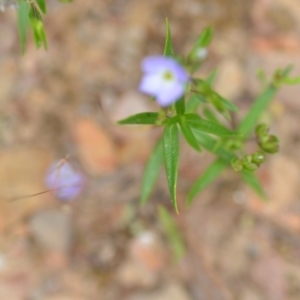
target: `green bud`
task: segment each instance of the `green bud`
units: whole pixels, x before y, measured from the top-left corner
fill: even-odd
[[[258,151],[252,154],[252,162],[253,162],[259,166],[259,165],[265,161],[265,155],[262,151]]]
[[[236,150],[241,149],[242,145],[242,141],[235,139],[231,139],[227,141],[226,146],[228,150],[232,150],[232,151]]]
[[[267,135],[269,131],[269,128],[267,124],[263,123],[259,124],[258,124],[255,129],[255,133],[257,137],[261,138]]]
[[[236,158],[232,159],[231,163],[232,167],[234,170],[234,171],[238,172],[242,170],[243,169],[242,162],[240,159]]]
[[[259,166],[254,162],[253,163],[253,159],[252,155],[247,155],[242,159],[242,163],[243,169],[244,169],[248,171],[252,171],[257,170]]]
[[[279,139],[274,135],[269,135],[267,140],[263,141],[260,141],[259,144],[260,148],[264,151],[271,154],[276,153],[279,151]]]

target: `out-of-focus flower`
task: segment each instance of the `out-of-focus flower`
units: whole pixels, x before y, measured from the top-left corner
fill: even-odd
[[[163,107],[166,107],[175,102],[183,95],[185,91],[185,87],[189,79],[189,77],[184,68],[175,60],[173,58],[161,56],[151,56],[146,58],[142,62],[142,68],[144,75],[139,86],[139,90],[142,92],[155,97],[159,105]]]
[[[80,171],[76,169],[69,163],[65,161],[57,161],[50,165],[47,171],[45,178],[45,183],[48,189],[52,190],[57,197],[62,200],[66,201],[70,201],[76,198],[82,191],[84,187],[85,183],[85,176]]]
[[[6,10],[7,7],[8,9],[8,7],[16,9],[17,7],[17,1],[15,0],[0,0],[0,11],[2,11],[2,12]]]

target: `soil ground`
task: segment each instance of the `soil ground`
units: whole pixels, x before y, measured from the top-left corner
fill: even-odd
[[[30,37],[26,55],[21,55],[16,29],[15,12],[9,9],[0,15],[0,300],[145,300],[149,299],[206,300],[232,299],[245,300],[300,300],[300,193],[299,146],[300,86],[288,86],[281,89],[262,118],[272,123],[272,130],[280,139],[280,153],[270,157],[257,173],[270,199],[266,203],[240,181],[238,175],[231,170],[225,171],[218,180],[200,194],[189,209],[181,208],[181,214],[175,217],[186,246],[186,255],[178,262],[172,261],[172,250],[158,218],[157,207],[160,203],[172,210],[163,171],[148,204],[143,207],[139,206],[140,185],[144,164],[161,131],[152,128],[117,126],[114,121],[137,112],[156,109],[155,105],[137,91],[141,74],[140,63],[144,56],[162,53],[165,33],[165,17],[169,18],[176,53],[186,53],[202,29],[209,24],[215,27],[215,36],[198,76],[205,76],[215,68],[219,70],[215,86],[218,91],[238,105],[243,115],[262,88],[255,74],[260,67],[269,77],[276,68],[294,64],[293,76],[300,75],[300,4],[293,0],[255,0],[251,1],[225,0],[188,0],[182,1],[160,0],[110,0],[102,1],[88,0],[65,4],[52,0],[48,2],[48,14],[45,19],[49,45],[49,51],[35,49]],[[70,163],[78,165],[87,178],[85,192],[71,203],[60,202],[51,192],[30,196],[45,190],[44,180],[45,172],[52,161],[67,158]],[[188,191],[195,179],[205,170],[212,158],[209,154],[198,154],[188,148],[182,140],[178,193],[180,203],[184,203]]]

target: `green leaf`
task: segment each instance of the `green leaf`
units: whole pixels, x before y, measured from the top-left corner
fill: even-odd
[[[142,182],[141,195],[140,202],[142,205],[146,204],[149,198],[151,192],[157,180],[163,161],[163,149],[162,147],[163,143],[161,138],[157,143],[152,152],[146,166],[144,173]]]
[[[179,122],[182,133],[189,145],[197,151],[201,151],[199,144],[196,139],[189,125],[186,123],[185,116],[181,116]]]
[[[222,146],[219,141],[217,141],[213,138],[205,133],[197,130],[193,130],[193,132],[195,136],[198,141],[204,148],[213,153],[214,153],[225,161],[230,165],[232,160],[235,156],[229,151],[223,147]]]
[[[184,97],[182,97],[177,101],[175,102],[175,106],[177,114],[178,115],[183,115],[185,112],[185,101]]]
[[[292,85],[299,84],[300,82],[300,77],[291,78],[289,77],[286,77],[282,78],[281,82],[285,84]]]
[[[277,91],[277,89],[273,86],[269,86],[264,91],[255,101],[250,109],[247,114],[240,123],[238,127],[238,131],[243,137],[245,139],[249,136],[254,129],[261,115],[266,109],[269,104],[274,97]]]
[[[212,41],[214,30],[213,32],[213,27],[209,26],[209,27],[204,28],[196,42],[195,46],[198,48],[199,47],[207,47],[210,43]]]
[[[217,69],[213,70],[205,80],[206,83],[211,87],[213,85],[218,74]]]
[[[146,112],[142,113],[139,113],[131,116],[122,120],[118,121],[118,124],[142,124],[147,125],[156,124],[157,119],[159,114],[155,112]]]
[[[181,234],[176,222],[173,217],[167,209],[160,205],[158,208],[159,214],[159,218],[162,225],[165,233],[168,240],[173,253],[173,257],[175,261],[177,261],[181,259],[185,253],[186,249],[185,250],[185,245]]]
[[[47,48],[47,42],[46,35],[43,23],[42,21],[34,18],[29,20],[33,31],[35,43],[37,48],[41,47],[43,45],[46,50]]]
[[[291,65],[289,65],[285,68],[281,71],[283,72],[281,72],[283,77],[287,77],[293,69],[294,67],[294,66],[290,64]]]
[[[219,158],[210,165],[204,172],[196,181],[193,185],[189,192],[187,202],[188,205],[190,205],[198,193],[199,193],[217,178],[220,174],[228,165],[228,163],[223,160]]]
[[[21,0],[18,3],[18,28],[21,46],[21,49],[23,54],[25,53],[27,36],[27,27],[29,23],[29,16],[30,6],[27,1]]]
[[[188,99],[186,105],[186,112],[188,113],[192,113],[196,112],[199,106],[199,104],[202,102],[198,99],[198,95],[196,94],[192,94]],[[203,99],[205,99],[204,97]]]
[[[196,112],[196,111],[201,103],[208,103],[207,99],[204,95],[200,94],[192,94],[187,101],[186,107],[186,111],[190,113],[192,112]],[[209,74],[209,75],[205,80],[206,83],[210,86],[214,83],[217,73],[217,72],[215,69],[214,71]]]
[[[204,116],[210,121],[213,123],[221,125],[219,124],[221,124],[218,118],[217,118],[212,110],[206,107],[205,107],[203,111]]]
[[[42,21],[38,21],[37,25],[36,23],[36,27],[35,29],[39,36],[40,45],[43,45],[44,49],[48,50],[46,49],[48,48],[46,34],[43,22]]]
[[[173,57],[174,55],[173,47],[172,44],[171,33],[168,19],[166,17],[166,37],[164,51],[164,56],[168,56]]]
[[[211,122],[201,118],[201,117],[196,114],[186,114],[185,116],[187,124],[194,129],[202,131],[208,133],[214,134],[218,136],[223,136],[228,137],[237,135],[237,133],[230,130],[220,125]]]
[[[29,14],[29,18],[30,22],[32,22],[38,20],[42,20],[42,16],[38,9],[33,5],[32,4],[30,10]]]
[[[38,5],[41,11],[45,14],[47,13],[46,4],[45,0],[36,0],[36,2]]]
[[[259,181],[255,175],[255,174],[248,172],[243,171],[241,174],[244,181],[259,195],[262,199],[266,201],[267,200],[267,196]]]
[[[236,112],[238,111],[238,107],[234,104],[223,97],[214,91],[207,82],[201,79],[194,79],[195,87],[195,93],[198,93],[203,95],[206,96],[208,101],[214,105],[217,110],[221,112],[225,112],[227,110]]]
[[[171,197],[172,202],[176,212],[178,213],[177,201],[176,196],[176,191],[178,172],[179,148],[179,141],[177,124],[167,124],[164,131],[163,140],[163,146],[164,160],[166,172],[167,179]]]
[[[220,102],[223,107],[224,108],[231,111],[236,112],[240,111],[239,110],[239,108],[233,103],[221,96],[215,92],[214,93],[213,98],[214,96],[215,100]]]

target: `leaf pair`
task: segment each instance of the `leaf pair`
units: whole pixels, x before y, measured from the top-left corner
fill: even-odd
[[[47,43],[46,34],[42,18],[42,14],[46,14],[46,4],[45,0],[36,0],[35,2],[31,2],[24,0],[19,0],[18,11],[18,27],[20,39],[22,53],[25,53],[26,48],[27,34],[27,29],[29,25],[32,30],[35,43],[37,48],[44,46],[45,49],[47,49]]]

